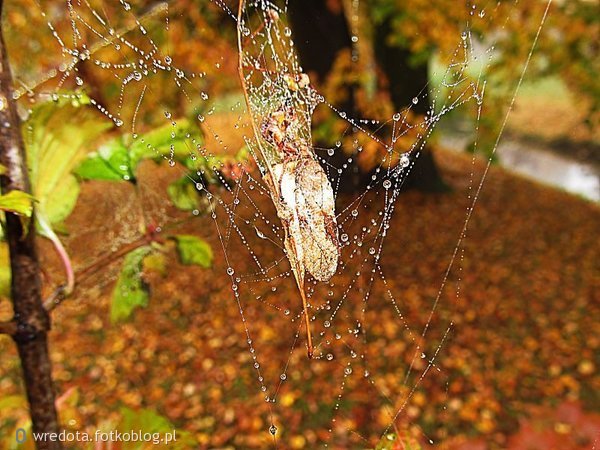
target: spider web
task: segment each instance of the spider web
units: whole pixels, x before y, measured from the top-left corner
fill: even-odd
[[[410,120],[411,106],[383,121],[353,117],[327,100],[305,77],[296,54],[292,31],[287,23],[287,2],[275,3],[265,0],[246,0],[239,20],[236,8],[220,0],[207,1],[203,7],[223,11],[234,34],[238,32],[249,110],[239,92],[233,101],[213,97],[210,89],[219,77],[235,77],[237,68],[218,57],[203,69],[191,68],[171,56],[169,34],[174,22],[186,15],[173,4],[163,2],[149,8],[123,1],[70,1],[60,5],[37,4],[35,20],[45,25],[49,34],[42,38],[40,54],[54,52],[42,77],[35,73],[20,77],[16,97],[33,101],[56,100],[69,89],[86,88],[90,79],[114,83],[117,93],[108,99],[96,96],[89,82],[90,103],[109,120],[136,139],[147,123],[171,123],[175,138],[180,110],[193,111],[208,140],[202,144],[191,138],[184,142],[192,163],[199,163],[195,176],[175,162],[176,148],[163,157],[172,169],[186,175],[210,205],[208,212],[226,263],[218,276],[230,285],[231,303],[217,307],[238,309],[239,324],[226,324],[240,348],[240,370],[251,370],[253,376],[244,380],[254,399],[259,394],[263,405],[256,404],[256,414],[266,416],[271,446],[287,448],[292,434],[303,434],[309,442],[335,448],[368,447],[391,431],[407,428],[422,441],[434,444],[442,436],[433,425],[425,429],[416,419],[429,391],[442,392],[448,398],[448,379],[441,362],[446,344],[457,327],[451,317],[439,313],[441,303],[460,302],[466,230],[489,168],[489,161],[482,173],[476,174],[474,159],[464,203],[455,207],[466,208],[460,229],[442,230],[456,235],[453,248],[439,267],[438,289],[415,302],[395,277],[394,256],[385,252],[388,235],[405,237],[407,246],[417,237],[403,236],[394,215],[402,206],[402,187],[437,125],[447,114],[459,108],[474,112],[475,131],[479,128],[494,42],[476,42],[469,31],[474,21],[509,20],[495,15],[499,5],[473,6],[464,19],[464,32],[458,37],[439,84],[426,86],[432,107],[421,121]],[[287,232],[279,219],[265,175],[269,167],[282,162],[281,152],[260,133],[265,120],[284,109],[294,112],[293,131],[308,147],[329,178],[336,200],[335,218],[339,240],[339,260],[334,276],[322,283],[307,277],[308,320],[314,339],[314,361],[306,359],[306,327],[304,313],[285,242]],[[361,142],[375,143],[382,156],[366,188],[353,195],[341,193],[340,186],[365,148]],[[332,148],[313,147],[311,119],[316,108],[328,108],[347,126]],[[238,135],[245,143],[255,165],[238,163],[233,177],[224,175],[226,167],[214,161],[214,156],[233,152],[225,134]],[[319,400],[305,403],[305,424],[289,422],[290,397],[299,389]],[[357,425],[356,410],[367,411],[370,417],[385,416],[373,426]],[[153,82],[167,78],[173,90],[167,93],[157,91]],[[221,184],[215,191],[205,184],[207,169]],[[547,13],[546,9],[523,69],[524,74]],[[172,220],[164,208],[153,218],[160,224]],[[447,411],[447,402],[435,405],[434,414],[441,418]],[[217,120],[220,113],[234,118],[225,127]],[[354,18],[360,14],[360,2],[352,1]],[[421,101],[422,92],[415,92],[414,105]],[[153,113],[161,105],[160,119]],[[507,120],[495,140],[497,145]]]

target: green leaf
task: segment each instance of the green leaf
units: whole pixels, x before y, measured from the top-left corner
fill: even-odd
[[[0,411],[8,411],[12,410],[21,409],[25,410],[28,406],[27,401],[25,397],[20,395],[8,395],[0,398]]]
[[[82,162],[75,170],[74,173],[84,180],[135,181],[128,150],[123,143],[121,138],[117,138],[103,145],[97,152],[89,154],[87,159]]]
[[[199,203],[198,192],[193,182],[186,176],[171,183],[167,188],[168,195],[172,203],[179,209],[186,211],[197,209]]]
[[[176,429],[174,425],[165,417],[150,409],[134,410],[124,407],[120,410],[122,418],[117,427],[122,432],[128,432],[132,430],[141,430],[142,433],[159,433],[163,435],[175,432],[176,439],[168,443],[157,443],[152,445],[152,448],[175,450],[182,450],[192,448],[197,448],[198,443],[193,437],[191,433]],[[123,445],[123,450],[140,450],[148,448],[148,443],[132,441]]]
[[[127,430],[140,429],[148,433],[172,431],[174,427],[167,418],[164,417],[149,409],[143,409],[136,411],[125,407],[120,410],[123,417],[121,424],[122,429]]]
[[[212,264],[213,258],[213,254],[212,249],[209,244],[205,241],[192,235],[177,235],[172,237],[175,239],[177,246],[177,250],[181,263],[188,265],[197,265],[208,269]]]
[[[7,211],[27,217],[31,217],[33,209],[33,196],[21,191],[14,190],[4,195],[0,195],[0,210]]]
[[[129,253],[125,258],[116,284],[112,295],[111,312],[111,321],[115,323],[129,318],[132,312],[138,307],[143,307],[147,306],[149,297],[147,287],[144,283],[141,277],[143,260],[153,249],[149,246],[145,246],[137,249]]]
[[[71,172],[85,157],[92,142],[114,125],[101,115],[95,108],[89,105],[89,100],[84,94],[72,94],[70,101],[64,101],[61,95],[61,101],[42,103],[35,107],[23,127],[27,150],[27,160],[32,186],[32,192],[38,203],[36,209],[37,216],[48,226],[64,220],[71,212],[76,202],[79,190],[77,181]]]
[[[169,124],[158,128],[138,138],[131,144],[129,154],[131,161],[131,166],[135,169],[141,160],[147,159],[159,161],[169,158],[182,162],[187,166],[193,162],[189,155],[194,151],[192,139],[194,139],[196,145],[201,145],[203,141],[200,130],[191,122],[186,119],[179,119],[175,125]]]
[[[144,258],[143,263],[143,271],[145,272],[149,271],[156,272],[164,277],[167,275],[167,265],[165,257],[162,253],[158,252],[153,252]]]
[[[6,242],[1,242],[0,245],[0,296],[9,298],[11,295],[11,271],[9,254],[8,245]]]
[[[7,265],[0,265],[0,296],[8,298],[12,297],[11,296],[11,268]]]
[[[74,208],[80,191],[80,186],[76,178],[71,175],[67,175],[61,182],[57,184],[53,190],[52,194],[46,197],[45,202],[37,207],[36,214],[41,217],[45,217],[53,229],[55,224],[63,224],[65,219],[67,218]]]

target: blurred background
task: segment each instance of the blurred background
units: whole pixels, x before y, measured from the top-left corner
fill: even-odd
[[[232,1],[104,2],[7,1],[3,6],[2,29],[9,55],[39,218],[38,229],[45,298],[53,301],[69,270],[77,280],[69,296],[53,309],[50,347],[60,420],[68,430],[120,429],[180,430],[176,448],[238,449],[269,448],[593,449],[600,444],[600,232],[599,85],[600,4],[595,0],[504,2],[431,0],[290,0],[284,3],[279,18],[313,87],[325,98],[313,111],[312,140],[335,186],[343,231],[354,238],[342,255],[343,264],[332,285],[313,292],[320,309],[341,298],[342,310],[330,330],[317,314],[315,332],[324,350],[322,359],[307,360],[298,318],[300,299],[289,270],[270,278],[254,272],[250,249],[259,248],[258,256],[275,262],[283,255],[277,243],[268,243],[253,218],[278,220],[258,181],[239,194],[247,173],[260,178],[247,141],[253,138],[238,75],[237,3]],[[417,153],[389,220],[377,263],[358,264],[367,251],[355,237],[388,208],[387,193],[366,189],[388,151],[380,142],[392,142],[399,153]],[[31,441],[17,445],[14,430],[30,426],[18,354],[10,337],[0,335],[0,449],[33,448]],[[9,251],[3,241],[0,253],[0,320],[11,319]],[[69,443],[65,448],[156,448],[137,444],[96,445]],[[369,199],[357,218],[345,222],[355,200]],[[418,134],[418,125],[436,119],[436,128],[425,136]],[[244,288],[234,297],[231,283],[239,273]],[[233,220],[228,211],[236,200],[246,202]],[[255,351],[260,357],[261,379],[257,379]],[[358,316],[364,330],[354,332]]]

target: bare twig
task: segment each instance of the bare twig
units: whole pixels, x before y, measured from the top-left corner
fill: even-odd
[[[158,232],[152,227],[145,235],[134,241],[124,245],[114,252],[108,253],[104,255],[88,266],[76,272],[75,277],[79,284],[114,262],[136,249],[158,241]],[[47,311],[51,311],[64,301],[73,291],[66,292],[64,284],[56,288],[53,292],[44,302],[44,306]]]

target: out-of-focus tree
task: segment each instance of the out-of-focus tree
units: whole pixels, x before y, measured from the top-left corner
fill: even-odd
[[[501,2],[482,6],[481,2],[467,2],[415,0],[351,0],[307,1],[291,0],[288,5],[301,60],[306,70],[314,73],[330,100],[358,117],[390,118],[392,112],[410,108],[416,122],[431,109],[428,90],[435,88],[428,82],[434,55],[445,65],[455,62],[465,35],[468,45],[490,50],[479,57],[484,67],[483,74],[488,83],[480,124],[479,152],[491,154],[498,131],[539,29],[544,26],[527,70],[527,79],[559,75],[586,110],[586,121],[592,126],[597,124],[600,102],[600,86],[597,82],[600,16],[597,12],[597,1],[582,0],[554,2],[549,9],[547,19],[542,21],[549,2],[541,0],[523,3]],[[432,157],[426,145],[407,183],[428,190],[441,186]],[[376,149],[359,156],[359,165],[368,171],[379,160]],[[420,101],[416,104],[411,104],[415,95]]]
[[[486,75],[488,84],[480,128],[479,151],[489,153],[501,121],[541,23],[547,4],[546,0],[523,2],[467,2],[415,0],[291,0],[287,2],[296,44],[304,69],[316,75],[313,80],[329,101],[356,118],[390,119],[394,113],[410,107],[409,119],[417,123],[430,108],[429,77],[434,54],[443,63],[449,63],[461,43],[461,34],[465,31],[484,48],[495,47]],[[198,88],[214,97],[239,88],[236,70],[235,22],[227,10],[234,11],[238,1],[214,2],[203,0],[184,0],[169,4],[162,2],[132,2],[132,10],[125,10],[120,3],[94,0],[84,19],[99,26],[90,10],[100,11],[117,35],[122,34],[133,44],[147,38],[137,33],[139,24],[143,25],[159,48],[187,73],[205,74],[186,98],[170,73],[158,72],[145,94],[145,101],[160,106],[141,111],[137,122],[144,123],[160,120],[164,109],[168,109],[176,116],[188,115],[198,104]],[[52,30],[56,31],[67,48],[90,49],[93,57],[80,61],[74,68],[85,80],[84,89],[103,104],[117,104],[121,91],[120,81],[113,72],[95,64],[93,60],[118,61],[128,56],[128,50],[115,39],[102,40],[87,27],[79,26],[82,35],[74,42],[68,8],[62,1],[31,5],[20,2],[8,2],[4,16],[8,49],[18,87],[32,95],[54,92],[59,75],[44,81],[53,70],[60,70],[73,55],[67,54]],[[527,79],[550,75],[559,75],[575,95],[591,126],[597,125],[600,108],[600,86],[596,79],[599,68],[600,21],[595,0],[553,1],[527,72]],[[442,186],[426,145],[417,160],[408,181],[434,190]],[[360,171],[355,172],[356,182],[376,164],[384,150],[365,139],[364,146],[374,148],[359,155]],[[143,84],[138,86],[128,85],[122,107],[124,116],[132,115]],[[415,137],[409,133],[398,141],[398,153],[408,150]],[[339,123],[327,133],[339,136],[345,133],[348,123]],[[321,111],[317,111],[315,125],[326,121]],[[75,88],[72,77],[65,82],[64,89]],[[414,96],[420,97],[417,105],[410,102]]]
[[[407,121],[418,120],[416,116],[422,117],[429,109],[426,86],[428,78],[428,60],[410,61],[410,53],[400,46],[388,45],[387,40],[376,35],[385,29],[385,37],[391,32],[387,23],[376,29],[370,26],[366,6],[358,2],[309,0],[305,1],[289,1],[290,17],[301,62],[305,70],[315,78],[315,82],[324,92],[329,101],[356,119],[367,117],[379,119],[389,119],[396,112],[410,109],[406,117]],[[344,149],[353,149],[357,140],[364,149],[357,157],[357,165],[352,171],[353,176],[346,179],[342,189],[356,189],[370,180],[370,172],[378,165],[387,149],[363,134],[348,134],[345,142]],[[413,186],[426,191],[439,191],[445,189],[428,146],[422,148],[409,177],[403,187]],[[318,110],[316,120],[326,123],[323,133],[316,132],[317,138],[325,139],[329,136],[341,136],[348,125],[346,121],[334,121],[328,111]],[[415,133],[407,132],[394,143],[397,154],[407,152],[415,143]],[[347,158],[341,151],[335,157],[339,166]],[[421,102],[414,105],[411,100],[420,93]]]
[[[485,115],[496,123],[506,110],[506,97],[512,95],[549,3],[545,0],[537,0],[525,2],[466,2],[414,0],[408,2],[396,0],[365,0],[368,7],[372,26],[377,30],[382,26],[387,31],[383,37],[379,32],[378,40],[385,39],[387,46],[402,48],[410,52],[412,64],[416,64],[436,54],[446,63],[454,53],[457,39],[464,32],[469,32],[471,37],[486,47],[493,47],[493,57],[487,71],[487,79],[493,83]],[[598,123],[600,108],[600,85],[596,79],[600,69],[600,17],[597,0],[574,0],[570,1],[555,1],[549,7],[547,17],[528,66],[526,76],[529,80],[547,76],[558,76],[564,81],[586,112],[586,121],[592,126]]]

